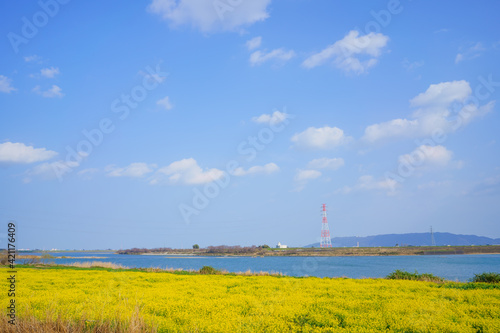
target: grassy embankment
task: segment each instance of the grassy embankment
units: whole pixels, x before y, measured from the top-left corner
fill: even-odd
[[[275,332],[500,332],[500,284],[410,281],[415,279],[420,280],[441,281],[432,275],[395,272],[389,279],[299,278],[280,276],[222,274],[209,268],[196,272],[112,268],[110,263],[108,268],[92,268],[49,266],[31,267],[17,266],[16,295],[17,331],[8,325],[5,316],[0,322],[0,331],[7,332]],[[0,292],[0,304],[6,305],[9,300],[6,292]],[[7,279],[2,278],[1,289],[8,290]],[[1,267],[0,276],[8,277],[7,268]]]

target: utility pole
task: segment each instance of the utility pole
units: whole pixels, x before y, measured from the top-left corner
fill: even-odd
[[[322,204],[322,222],[321,237],[320,246],[321,248],[326,247],[332,247],[330,234],[326,211],[326,204]]]
[[[430,227],[431,241],[431,246],[436,246],[436,244],[435,240],[432,226]]]

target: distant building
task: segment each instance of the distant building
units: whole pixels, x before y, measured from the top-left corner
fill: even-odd
[[[284,245],[279,242],[278,243],[276,246],[276,248],[278,248],[282,249],[287,248],[287,245]]]

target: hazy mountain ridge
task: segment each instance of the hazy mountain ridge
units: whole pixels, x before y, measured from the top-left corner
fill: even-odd
[[[357,246],[358,241],[360,247],[375,247],[380,246],[385,247],[398,245],[401,246],[427,246],[431,245],[431,233],[426,233],[389,234],[386,234],[362,237],[332,237],[332,247],[350,247]],[[449,245],[453,246],[468,245],[493,245],[500,244],[500,238],[495,239],[483,236],[469,235],[435,232],[434,234],[435,244],[439,246],[444,246]],[[320,242],[304,246],[307,247],[320,247]]]

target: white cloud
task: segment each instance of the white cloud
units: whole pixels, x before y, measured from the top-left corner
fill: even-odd
[[[420,125],[418,120],[395,119],[390,121],[382,123],[371,125],[365,129],[365,133],[363,139],[370,142],[374,142],[380,140],[384,138],[393,137],[404,137],[408,136],[410,137],[414,135],[413,133],[420,131]]]
[[[484,179],[477,183],[473,185],[473,187],[463,192],[464,195],[483,196],[493,196],[497,197],[500,193],[500,175],[495,175],[495,176]]]
[[[394,119],[389,121],[367,126],[362,140],[371,143],[391,138],[415,138],[429,136],[433,136],[436,131],[444,133],[450,133],[467,124],[475,118],[483,115],[491,111],[494,105],[494,101],[482,106],[478,106],[471,103],[467,104],[467,100],[471,95],[472,91],[468,82],[463,80],[459,81],[446,82],[430,85],[428,89],[411,100],[410,104],[417,108],[412,115],[412,119]]]
[[[307,68],[313,68],[324,64],[333,59],[333,64],[338,68],[346,72],[352,72],[356,74],[362,74],[377,63],[377,59],[381,54],[383,49],[387,44],[389,38],[381,33],[375,33],[371,32],[366,35],[360,36],[358,31],[352,30],[342,39],[329,46],[320,52],[313,55],[306,59],[302,65]]]
[[[320,159],[315,159],[309,162],[307,166],[308,168],[313,169],[325,169],[336,170],[343,166],[345,161],[341,158],[318,158]]]
[[[435,146],[421,145],[414,150],[409,154],[400,155],[398,160],[399,164],[407,167],[405,168],[413,170],[417,169],[421,170],[435,168],[443,168],[449,166],[460,168],[463,162],[457,161],[452,162],[453,153],[451,151],[440,145]]]
[[[271,114],[263,114],[257,117],[253,117],[252,120],[253,121],[257,123],[271,124],[275,125],[280,123],[284,121],[291,116],[284,112],[276,111]]]
[[[462,48],[461,52],[458,53],[455,58],[455,64],[457,64],[464,60],[468,60],[476,58],[480,56],[480,55],[487,49],[483,47],[482,43],[479,42],[475,44],[474,45],[467,48]]]
[[[32,62],[39,61],[40,59],[40,57],[36,55],[31,55],[33,56],[25,56],[24,58],[25,62]]]
[[[315,179],[321,176],[323,174],[319,171],[315,170],[298,170],[294,178],[294,180],[299,182],[301,181],[305,181]]]
[[[248,50],[253,50],[261,46],[262,38],[263,37],[259,36],[251,39],[246,42],[246,47],[247,45]]]
[[[144,77],[148,82],[153,83],[161,83],[165,80],[167,76],[162,76],[158,73],[148,72],[150,73],[145,72],[141,70],[141,71],[138,72],[138,74]],[[159,70],[159,66],[158,65],[156,69],[157,71]],[[166,73],[167,75],[169,74],[167,73]]]
[[[45,68],[41,69],[41,75],[47,78],[53,78],[60,73],[59,68],[56,68],[52,67],[50,68]]]
[[[181,183],[179,184],[194,185],[208,183],[221,178],[224,174],[224,172],[218,169],[212,168],[213,169],[204,170],[198,165],[196,160],[192,158],[189,158],[174,162],[167,166],[158,169],[149,182],[152,184],[157,184],[162,182],[166,182],[172,184]]]
[[[302,170],[298,169],[294,177],[295,187],[293,190],[295,192],[299,192],[303,190],[309,181],[319,178],[322,174],[320,171],[314,170]]]
[[[265,62],[273,60],[283,63],[289,60],[295,56],[295,52],[292,50],[287,51],[283,48],[279,48],[269,52],[261,51],[256,51],[251,54],[249,61],[252,66],[259,65]]]
[[[78,152],[79,157],[78,160],[72,161],[65,160],[60,160],[53,162],[46,162],[38,165],[26,171],[26,176],[23,180],[24,183],[30,183],[33,177],[37,177],[46,180],[52,180],[57,178],[61,181],[63,176],[73,171],[73,169],[79,167],[81,163],[88,155],[87,153],[83,152]]]
[[[432,189],[434,189],[442,187],[446,187],[451,185],[451,182],[449,181],[440,181],[438,182],[432,181],[427,183],[421,184],[417,186],[419,190]]]
[[[153,0],[148,7],[149,11],[159,15],[164,19],[169,21],[173,26],[190,25],[204,32],[219,31],[234,31],[241,27],[250,25],[259,21],[262,21],[270,17],[266,9],[272,0],[231,1],[213,0]]]
[[[309,149],[331,149],[349,143],[352,139],[351,137],[345,136],[343,130],[336,127],[330,127],[326,126],[321,128],[310,127],[304,131],[300,133],[295,134],[291,139],[295,144],[298,148]]]
[[[22,143],[17,143],[8,142],[0,144],[0,163],[17,163],[26,164],[43,161],[50,159],[56,156],[58,152],[51,151],[44,148],[35,148],[32,146],[27,146]]]
[[[161,106],[167,110],[171,110],[173,107],[168,96],[165,97],[165,98],[158,100],[156,104]]]
[[[88,169],[84,169],[77,172],[77,175],[82,178],[87,180],[91,179],[94,174],[99,173],[100,170],[96,168],[86,168]]]
[[[406,58],[405,58],[402,63],[404,68],[405,68],[409,71],[412,71],[424,65],[424,61],[417,61],[411,62]]]
[[[450,31],[451,30],[447,28],[444,28],[437,30],[432,33],[436,33],[434,34],[442,33],[446,33]]]
[[[359,178],[358,181],[357,187],[362,190],[384,190],[390,192],[394,192],[398,183],[395,180],[391,179],[379,180],[375,180],[373,176],[369,175],[364,175]]]
[[[143,177],[149,173],[153,172],[157,166],[155,164],[137,163],[132,163],[126,167],[120,168],[116,167],[111,165],[111,166],[106,167],[105,171],[107,171],[107,176],[112,177],[126,177],[139,178]]]
[[[233,175],[236,176],[244,176],[252,174],[270,174],[276,172],[277,172],[281,169],[274,163],[269,163],[263,166],[255,166],[251,167],[247,170],[245,170],[241,167],[238,168],[234,170]]]
[[[7,93],[9,93],[16,90],[15,88],[11,86],[11,84],[12,80],[6,76],[0,75],[0,92]]]
[[[26,172],[26,176],[23,180],[24,183],[28,183],[31,182],[33,177],[37,177],[46,180],[52,180],[61,177],[66,174],[72,171],[73,168],[76,168],[81,164],[75,161],[68,161],[58,160],[60,161],[42,163],[34,167]]]
[[[58,97],[60,98],[64,96],[64,95],[62,92],[61,88],[56,85],[52,85],[52,86],[50,89],[43,91],[39,88],[41,87],[37,85],[32,91],[46,98],[51,98]]]
[[[421,93],[411,100],[410,99],[410,104],[417,107],[428,106],[447,106],[454,102],[458,102],[463,103],[467,97],[471,94],[472,91],[468,82],[463,80],[459,81],[444,82],[437,84],[431,84],[427,90],[423,93]]]
[[[346,186],[336,191],[336,193],[343,193],[345,194],[356,191],[373,191],[371,190],[380,191],[385,191],[388,195],[392,195],[396,193],[396,191],[398,184],[396,180],[392,179],[376,180],[373,176],[369,175],[364,175],[358,178],[357,184],[352,187]]]

